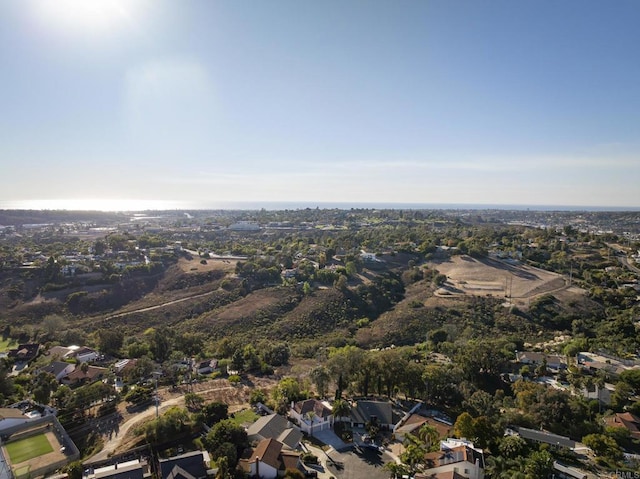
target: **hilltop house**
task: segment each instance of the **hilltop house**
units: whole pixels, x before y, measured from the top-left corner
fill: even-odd
[[[122,359],[114,364],[112,368],[116,375],[121,380],[125,382],[132,380],[139,380],[139,374],[136,374],[136,369],[139,359]]]
[[[597,353],[585,352],[578,352],[577,359],[578,366],[591,372],[603,371],[614,376],[618,376],[626,370],[640,368],[640,361],[631,359],[625,359],[621,358],[601,352]]]
[[[209,374],[215,371],[218,367],[218,359],[208,359],[201,361],[195,361],[193,368],[194,372],[198,374]]]

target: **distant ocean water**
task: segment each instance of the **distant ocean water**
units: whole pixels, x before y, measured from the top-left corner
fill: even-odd
[[[9,210],[39,210],[126,211],[174,210],[256,210],[263,209],[267,210],[326,209],[395,209],[418,210],[431,209],[454,210],[514,210],[523,211],[527,210],[538,211],[640,211],[640,207],[618,206],[549,205],[486,204],[425,203],[383,202],[348,202],[274,201],[218,202],[200,202],[156,200],[122,199],[51,199],[49,200],[28,200],[0,201],[0,209]]]

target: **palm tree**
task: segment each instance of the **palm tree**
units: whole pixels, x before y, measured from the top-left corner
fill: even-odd
[[[427,448],[417,437],[407,433],[404,443],[405,451],[401,454],[400,458],[404,464],[406,464],[409,470],[409,475],[412,476],[424,466],[425,462],[425,455],[427,452]]]
[[[433,451],[438,450],[439,442],[440,437],[436,428],[428,423],[426,423],[418,429],[417,438],[425,444],[429,452]]]
[[[383,468],[389,471],[390,475],[390,479],[395,479],[407,475],[409,471],[406,465],[392,461],[391,461],[384,464]]]
[[[350,416],[351,408],[350,404],[346,400],[338,399],[334,401],[332,408],[334,418],[341,422],[343,417]]]
[[[309,431],[311,436],[313,436],[313,430],[314,420],[316,416],[315,412],[313,411],[309,411],[304,415],[309,424]]]

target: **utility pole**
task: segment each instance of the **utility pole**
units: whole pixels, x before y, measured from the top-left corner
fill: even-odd
[[[155,395],[154,399],[156,411],[156,419],[160,418],[159,417],[159,406],[160,400],[158,392],[158,377],[163,373],[156,371],[152,373],[155,379]]]
[[[156,419],[160,418],[159,417],[159,405],[158,386],[158,379],[156,375],[155,382],[155,397],[156,415]]]
[[[572,284],[572,263],[570,260],[570,269],[569,286],[573,285]]]

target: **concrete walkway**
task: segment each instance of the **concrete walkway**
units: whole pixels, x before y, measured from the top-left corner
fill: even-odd
[[[334,475],[327,469],[327,464],[328,458],[325,452],[321,449],[308,443],[304,443],[304,448],[308,451],[315,455],[318,459],[318,465],[304,465],[305,468],[310,471],[316,471],[319,479],[330,479]]]

